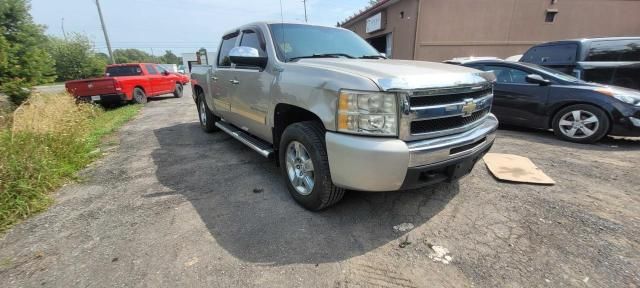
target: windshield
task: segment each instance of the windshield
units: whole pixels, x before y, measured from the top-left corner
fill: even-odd
[[[287,62],[296,58],[312,57],[322,55],[326,55],[326,57],[338,57],[357,58],[369,56],[377,56],[381,54],[376,50],[363,39],[354,33],[348,30],[328,27],[314,26],[298,24],[270,24],[270,30],[280,59]]]
[[[552,76],[564,81],[571,82],[580,83],[584,82],[584,81],[567,74],[561,72],[553,69],[541,66],[534,64],[522,62],[519,62],[521,65],[529,67],[533,69],[540,70]]]
[[[134,65],[130,66],[119,66],[107,67],[106,74],[111,77],[128,76],[135,76],[142,75],[142,71],[138,65]]]

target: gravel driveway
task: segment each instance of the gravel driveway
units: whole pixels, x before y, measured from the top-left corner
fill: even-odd
[[[558,183],[554,187],[499,183],[491,176],[481,161],[471,174],[456,184],[444,184],[423,190],[385,193],[349,192],[339,204],[321,213],[308,212],[296,205],[290,197],[275,165],[223,133],[206,134],[200,131],[191,94],[180,99],[167,98],[150,102],[136,119],[124,127],[105,149],[107,156],[84,171],[82,183],[66,185],[56,195],[57,202],[49,210],[18,225],[0,238],[0,283],[5,287],[388,287],[640,287],[640,212],[639,141],[609,139],[597,145],[577,145],[556,140],[551,133],[522,130],[501,130],[492,152],[512,153],[529,157]]]

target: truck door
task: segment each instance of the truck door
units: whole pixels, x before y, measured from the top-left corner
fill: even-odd
[[[233,78],[234,69],[232,69],[232,64],[229,59],[228,55],[230,51],[236,44],[239,38],[239,31],[223,36],[215,66],[211,74],[210,85],[210,90],[211,92],[206,99],[208,105],[213,107],[220,117],[233,124],[234,123],[232,115],[230,115],[231,108],[231,98],[234,91],[237,87],[230,82]]]
[[[267,123],[268,108],[270,103],[270,89],[275,77],[268,70],[258,67],[244,66],[236,65],[233,77],[229,82],[236,86],[232,94],[231,109],[235,121],[235,125],[244,130],[265,140],[271,140],[272,135]],[[257,49],[262,57],[266,54],[266,46],[264,38],[258,28],[242,30],[239,46],[249,47]]]
[[[162,77],[160,82],[161,86],[162,94],[171,93],[173,92],[175,88],[175,84],[177,81],[177,76],[173,74],[168,72],[165,68],[159,65],[156,64],[154,65],[156,69]]]
[[[145,64],[145,68],[147,72],[147,77],[149,80],[150,88],[146,89],[151,91],[146,91],[147,96],[150,96],[157,95],[162,92],[164,79],[162,79],[163,76],[157,71],[153,64]]]

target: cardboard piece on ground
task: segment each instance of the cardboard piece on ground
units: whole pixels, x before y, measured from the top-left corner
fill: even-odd
[[[527,183],[552,185],[556,182],[548,176],[540,169],[528,158],[516,155],[495,153],[487,153],[483,158],[484,161],[491,173],[498,179],[502,180]]]

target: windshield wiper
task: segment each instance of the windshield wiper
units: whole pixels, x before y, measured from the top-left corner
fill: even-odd
[[[300,59],[309,58],[333,58],[346,57],[344,58],[354,59],[355,57],[348,54],[342,53],[326,53],[322,54],[315,54],[307,56],[301,56],[289,58],[288,61],[296,60]]]
[[[387,57],[380,55],[365,55],[358,58],[362,59],[387,59]]]

